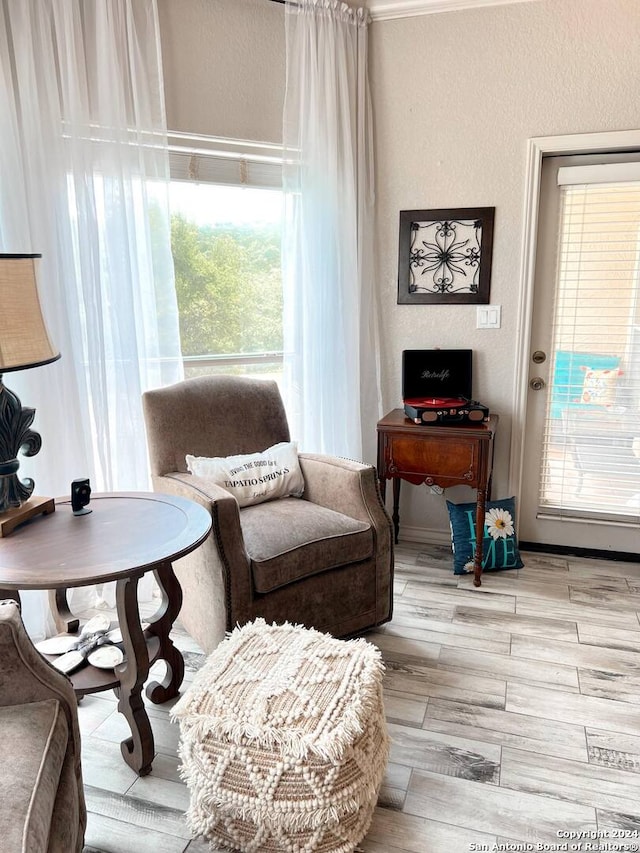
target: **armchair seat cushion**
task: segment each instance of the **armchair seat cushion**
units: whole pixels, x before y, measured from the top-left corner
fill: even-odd
[[[243,508],[240,512],[240,521],[246,549],[250,559],[254,585],[257,592],[265,593],[317,573],[371,558],[374,550],[374,538],[371,526],[341,513],[299,498],[286,498],[276,501]]]
[[[0,730],[3,734],[0,749],[0,799],[3,819],[0,825],[3,850],[20,851],[27,853],[43,853],[49,849],[50,826],[69,737],[67,719],[56,699],[48,699],[41,701],[0,707]]]

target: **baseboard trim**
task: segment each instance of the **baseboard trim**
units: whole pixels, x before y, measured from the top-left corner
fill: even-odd
[[[640,554],[636,553],[594,549],[529,542],[519,540],[519,547],[521,551],[540,552],[605,560],[625,562],[640,562]]]
[[[583,548],[575,546],[565,546],[525,541],[519,540],[519,548],[523,551],[535,552],[604,560],[626,562],[640,562],[640,553]],[[404,542],[410,543],[443,545],[451,547],[451,538],[448,532],[415,526],[409,526],[402,524],[400,532],[400,545]]]
[[[400,531],[400,543],[405,542],[411,542],[429,544],[446,545],[451,546],[451,538],[448,532],[420,527],[414,527],[401,524]]]

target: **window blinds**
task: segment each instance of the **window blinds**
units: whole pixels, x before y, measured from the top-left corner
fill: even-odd
[[[539,514],[545,517],[567,517],[640,524],[640,163],[595,165],[558,169],[561,199],[556,288],[552,333],[552,356],[543,440]]]
[[[259,188],[282,188],[282,147],[275,144],[170,133],[169,138],[169,155],[171,179],[230,185],[243,185]]]
[[[282,164],[253,160],[241,157],[235,158],[207,152],[192,152],[181,150],[170,150],[169,155],[171,179],[230,185],[244,185],[259,188],[271,188],[282,189]]]

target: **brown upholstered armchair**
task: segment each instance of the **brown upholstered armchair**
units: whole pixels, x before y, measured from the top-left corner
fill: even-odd
[[[2,733],[0,752],[0,849],[5,853],[80,853],[83,849],[86,815],[81,770],[80,738],[78,726],[76,697],[70,681],[47,662],[35,649],[25,630],[16,601],[0,601],[0,729]]]
[[[223,488],[187,472],[185,455],[218,457],[257,452],[290,438],[285,411],[276,382],[242,377],[210,376],[188,380],[145,393],[143,401],[154,490],[191,498],[212,511],[213,532],[201,547],[174,565],[184,596],[180,619],[185,628],[208,654],[229,630],[261,616],[267,621],[303,624],[340,637],[354,635],[390,619],[392,608],[393,552],[391,521],[380,499],[375,468],[342,458],[302,453],[299,457],[305,483],[303,498],[288,497],[240,508],[234,496]]]

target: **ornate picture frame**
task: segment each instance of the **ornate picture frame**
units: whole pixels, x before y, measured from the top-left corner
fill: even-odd
[[[398,283],[398,304],[445,304],[450,303],[489,304],[493,234],[495,207],[476,208],[465,208],[400,211]]]

